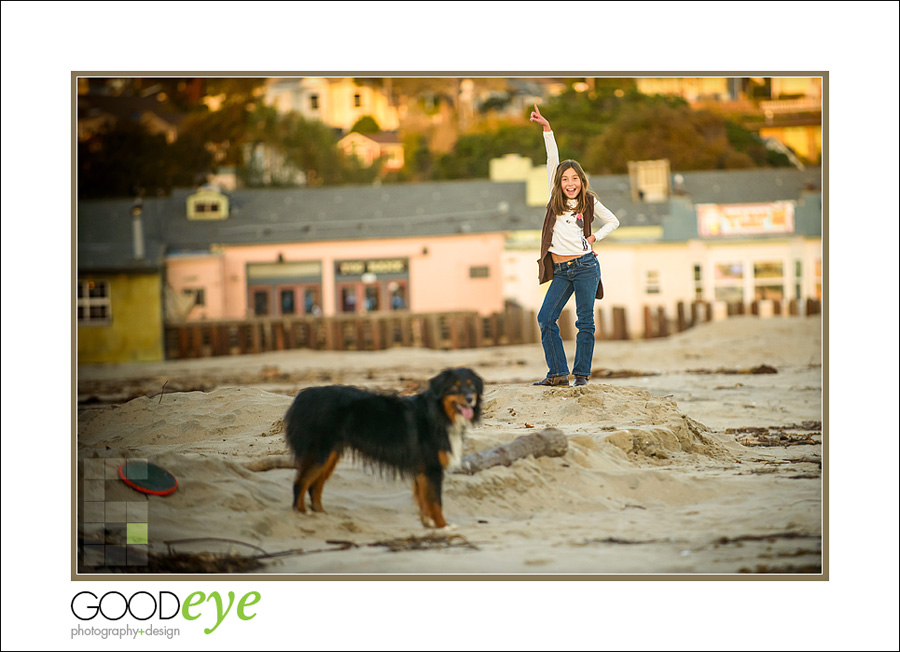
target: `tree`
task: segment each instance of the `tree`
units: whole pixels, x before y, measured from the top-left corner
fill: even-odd
[[[105,129],[78,145],[78,196],[82,199],[125,197],[134,196],[141,189],[156,193],[169,193],[174,186],[192,186],[201,181],[209,170],[212,160],[211,154],[203,147],[187,140],[169,144],[162,134],[151,134],[140,124],[127,120],[119,120],[114,127]]]
[[[365,115],[358,120],[349,131],[364,134],[369,134],[378,133],[382,130],[373,116]]]
[[[628,161],[661,159],[669,159],[672,170],[728,169],[745,168],[782,163],[774,157],[767,156],[765,147],[759,138],[718,115],[708,111],[695,111],[685,105],[677,106],[653,103],[642,103],[630,106],[627,112],[623,111],[601,134],[590,139],[584,154],[584,166],[595,173],[610,174],[626,172]]]
[[[309,183],[316,185],[335,185],[351,183],[371,183],[380,172],[381,160],[369,167],[363,167],[355,157],[345,155],[337,146],[338,136],[336,132],[319,121],[308,120],[298,113],[278,114],[273,107],[256,107],[251,116],[252,125],[252,148],[265,145],[280,153],[288,164],[310,176]],[[262,185],[259,177],[244,164],[243,175],[250,185]]]

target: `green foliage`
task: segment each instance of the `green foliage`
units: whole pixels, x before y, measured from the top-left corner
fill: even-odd
[[[440,179],[473,178],[484,178],[489,175],[489,160],[513,153],[528,157],[538,164],[546,159],[543,140],[537,140],[534,136],[541,137],[534,125],[509,124],[500,126],[496,131],[463,135],[458,139],[454,152],[444,155],[437,160],[434,167],[433,178]]]
[[[380,171],[382,161],[378,161],[370,167],[363,167],[355,157],[345,155],[337,146],[339,138],[336,132],[319,121],[307,120],[297,113],[279,115],[272,107],[259,107],[252,114],[253,130],[253,148],[265,145],[280,153],[288,165],[311,176],[309,182],[314,185],[335,185],[351,183],[368,183],[374,180]],[[262,185],[260,170],[246,169],[242,172],[249,185]]]
[[[665,96],[647,96],[639,93],[633,85],[624,89],[620,80],[598,86],[591,92],[578,92],[571,88],[543,103],[540,111],[550,120],[562,157],[582,161],[592,173],[626,170],[629,153],[669,152],[671,148],[652,143],[666,131],[683,132],[668,135],[665,140],[682,141],[691,135],[692,127],[677,123],[692,113],[684,99]],[[529,157],[538,165],[546,159],[540,127],[530,123],[504,125],[491,132],[462,135],[458,140],[454,151],[441,157],[434,167],[433,177],[438,179],[487,177],[490,159],[514,152]],[[700,132],[687,139],[695,150],[705,137],[713,138],[712,152],[706,154],[706,165],[716,165],[714,153],[717,148],[722,159],[732,165],[740,165],[744,159],[723,156],[728,145],[721,142],[720,133],[709,124],[703,124]],[[613,139],[615,147],[609,151],[603,150],[602,139],[607,132],[618,133],[636,128],[638,133],[628,134],[629,148],[621,149],[623,138]],[[656,117],[665,122],[665,127],[655,124]]]
[[[365,115],[358,120],[352,127],[350,131],[362,134],[369,134],[378,133],[382,130],[373,116]]]
[[[684,106],[663,106],[647,104],[636,104],[609,126],[602,135],[591,139],[583,161],[586,168],[596,173],[626,173],[628,161],[669,159],[672,170],[714,169],[724,167],[752,167],[752,160],[740,156],[730,147],[725,130],[724,121],[707,112],[695,112]]]
[[[430,178],[434,164],[433,156],[428,146],[426,138],[422,134],[408,133],[403,137],[404,163],[404,168],[398,173],[386,179],[409,180],[421,180]]]
[[[143,126],[130,121],[120,120],[114,129],[106,129],[78,146],[78,197],[84,198],[133,197],[141,190],[153,193],[159,192],[168,193],[175,186],[194,186],[203,180],[212,160],[211,154],[201,146],[197,147],[187,140],[169,145],[164,136],[150,134]]]

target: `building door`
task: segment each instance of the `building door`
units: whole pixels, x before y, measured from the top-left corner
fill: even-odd
[[[269,288],[252,288],[251,291],[253,310],[253,314],[258,317],[262,316],[266,316],[270,314],[269,305]]]

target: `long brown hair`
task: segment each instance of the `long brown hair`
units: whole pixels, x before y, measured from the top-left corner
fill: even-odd
[[[554,174],[554,180],[549,202],[549,206],[555,215],[563,214],[573,210],[568,207],[567,198],[561,188],[561,178],[565,171],[572,167],[581,179],[581,190],[577,198],[578,203],[575,212],[584,214],[587,201],[593,202],[596,195],[589,187],[587,178],[580,164],[576,160],[568,159],[558,165]]]

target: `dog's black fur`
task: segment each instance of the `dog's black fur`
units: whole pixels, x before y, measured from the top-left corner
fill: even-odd
[[[440,528],[447,526],[442,511],[442,483],[445,469],[458,460],[466,427],[480,422],[484,381],[472,370],[465,368],[447,369],[430,380],[427,389],[413,396],[400,396],[337,385],[309,388],[299,393],[285,416],[287,442],[294,455],[297,473],[293,488],[293,508],[305,513],[305,493],[309,493],[313,511],[324,511],[321,502],[322,488],[347,448],[368,466],[398,474],[412,481],[414,494],[423,525]]]

